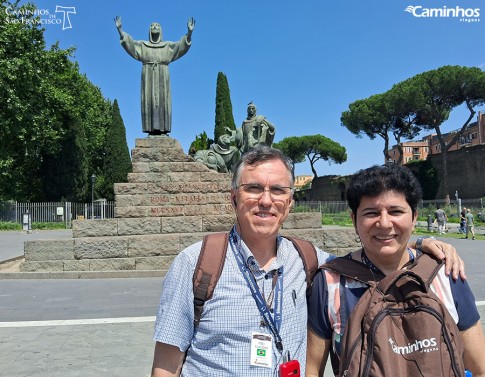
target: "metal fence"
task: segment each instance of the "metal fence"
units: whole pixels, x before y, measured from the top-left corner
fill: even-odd
[[[430,200],[422,201],[418,208],[420,218],[421,217],[426,217],[430,215],[434,218],[434,213],[438,205],[444,210],[449,218],[457,217],[458,218],[460,217],[460,213],[463,207],[465,207],[471,211],[479,220],[484,221],[484,215],[483,217],[484,207],[484,203],[482,199],[461,199],[457,200],[451,200],[448,204],[443,200]]]
[[[115,202],[111,201],[102,200],[95,201],[93,205],[90,203],[54,202],[34,203],[4,202],[0,202],[0,221],[23,223],[24,215],[29,215],[32,222],[50,222],[65,223],[66,228],[70,228],[72,220],[81,219],[96,219],[113,218],[114,214]]]
[[[319,212],[323,214],[336,214],[350,210],[346,201],[296,201],[294,212]]]
[[[460,201],[452,200],[448,203],[443,200],[427,200],[421,201],[418,207],[419,216],[427,217],[429,214],[434,215],[437,205],[439,205],[444,208],[448,215],[452,217],[458,216],[463,207],[470,208],[471,212],[477,215],[478,219],[483,221],[485,217],[484,212],[484,201],[481,199],[460,199]],[[294,211],[297,212],[318,212],[330,216],[341,216],[346,214],[350,214],[350,210],[346,201],[296,201]]]

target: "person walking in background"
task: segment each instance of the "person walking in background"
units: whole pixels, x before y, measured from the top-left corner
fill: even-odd
[[[466,220],[466,235],[465,237],[467,240],[468,236],[469,231],[472,235],[472,240],[475,240],[474,227],[474,219],[473,215],[470,210],[471,209],[467,209],[466,212],[465,216]]]
[[[447,218],[446,214],[443,209],[440,208],[440,205],[437,205],[437,210],[436,210],[434,215],[438,225],[438,231],[439,235],[447,233],[446,232],[446,224]]]
[[[465,218],[466,212],[466,207],[463,207],[462,211],[460,213],[460,224],[459,233],[464,234],[466,233],[466,216]]]

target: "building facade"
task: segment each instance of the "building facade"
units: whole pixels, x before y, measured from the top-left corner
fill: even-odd
[[[433,134],[425,137],[421,140],[404,142],[402,144],[403,157],[400,164],[405,164],[414,160],[425,160],[430,155],[441,154],[441,147],[437,134]],[[485,144],[485,114],[478,111],[477,121],[469,124],[461,136],[449,149],[449,151],[455,151],[464,148],[477,145]],[[397,145],[395,145],[388,151],[390,157],[393,162],[399,162],[400,153]],[[459,129],[443,134],[444,141],[448,144],[460,130]]]
[[[302,189],[303,187],[309,183],[311,183],[313,179],[313,176],[311,175],[298,175],[300,176],[296,176],[295,179],[294,186],[296,191],[298,191]]]

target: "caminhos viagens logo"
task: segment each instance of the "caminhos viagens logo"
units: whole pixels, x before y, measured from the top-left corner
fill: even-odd
[[[480,8],[464,8],[459,6],[451,7],[444,6],[440,8],[427,8],[420,5],[410,5],[403,10],[409,13],[418,18],[453,18],[458,19],[462,22],[480,22]]]
[[[408,343],[408,345],[404,346],[400,346],[396,344],[392,338],[389,338],[388,340],[394,353],[403,355],[408,354],[415,352],[429,352],[438,351],[437,343],[436,338],[432,338],[420,340],[416,340],[412,343]]]

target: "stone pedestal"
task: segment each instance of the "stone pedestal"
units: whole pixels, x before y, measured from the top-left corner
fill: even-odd
[[[133,172],[128,175],[128,183],[115,183],[115,218],[102,220],[73,220],[73,240],[42,240],[25,242],[25,261],[21,266],[21,270],[27,272],[96,271],[160,271],[162,275],[169,267],[173,259],[183,248],[201,239],[206,233],[230,230],[235,220],[234,211],[230,203],[230,191],[231,175],[218,173],[195,161],[184,153],[178,141],[169,137],[151,137],[137,140],[132,153]],[[339,241],[335,243],[335,237],[322,230],[320,213],[291,213],[283,226],[282,233],[308,239],[318,246],[333,251],[356,247],[353,229],[343,230],[345,237],[338,236]]]

